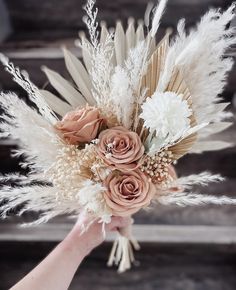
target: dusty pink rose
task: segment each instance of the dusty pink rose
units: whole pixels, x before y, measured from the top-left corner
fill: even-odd
[[[142,172],[138,169],[139,170],[126,171],[122,172],[118,171],[114,171],[105,179],[104,184],[108,190],[104,194],[105,199],[108,207],[112,210],[113,215],[122,217],[129,216],[140,210],[142,208],[148,206],[155,193],[155,187],[148,177]]]
[[[123,127],[119,126],[113,128],[102,131],[99,136],[98,151],[99,154],[108,165],[116,166],[114,167],[125,170],[128,169],[133,169],[137,167],[137,161],[143,156],[144,152],[144,147],[138,134],[130,131]]]
[[[101,117],[97,108],[91,107],[85,107],[87,108],[77,109],[74,111],[69,112],[64,116],[62,120],[55,125],[56,129],[61,131],[65,140],[70,144],[77,144],[82,143],[89,142],[96,138],[99,130],[101,126],[104,121]]]

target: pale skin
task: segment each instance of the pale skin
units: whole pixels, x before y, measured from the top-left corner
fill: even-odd
[[[92,250],[103,242],[105,238],[102,229],[102,224],[96,221],[92,223],[88,230],[84,232],[81,227],[81,221],[79,220],[75,225],[71,231],[61,243],[37,266],[27,275],[9,290],[51,290],[64,290],[68,289],[71,282],[77,269],[83,260]],[[111,223],[107,224],[105,227],[106,232],[114,231],[120,228],[128,226],[131,222],[131,218],[112,217]]]

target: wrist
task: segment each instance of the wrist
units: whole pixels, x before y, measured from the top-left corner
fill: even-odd
[[[74,230],[72,230],[62,242],[62,246],[67,253],[77,257],[80,261],[81,260],[87,256],[90,252],[91,251],[88,246],[85,239],[84,234],[81,234]]]

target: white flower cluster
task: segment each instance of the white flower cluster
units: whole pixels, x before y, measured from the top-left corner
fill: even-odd
[[[144,126],[150,130],[150,133],[154,134],[160,140],[166,144],[171,143],[175,141],[182,136],[190,127],[190,116],[192,115],[192,111],[187,102],[187,101],[182,99],[182,96],[172,92],[163,92],[165,93],[155,92],[153,96],[149,98],[143,103],[142,108],[142,112],[140,116],[144,121]]]
[[[90,181],[92,180],[87,180],[85,181],[84,181],[80,190],[79,191],[78,195],[79,201],[80,203],[86,211],[96,215],[96,217],[100,217],[102,222],[106,222],[104,223],[110,222],[111,214],[106,206],[103,196],[103,193],[105,189],[101,183]]]

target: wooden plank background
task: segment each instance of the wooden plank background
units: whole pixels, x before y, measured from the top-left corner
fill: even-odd
[[[95,250],[84,262],[75,276],[69,290],[76,290],[80,289],[87,290],[128,290],[132,289],[139,290],[235,290],[236,280],[235,270],[236,268],[236,251],[235,247],[229,246],[227,247],[223,246],[205,245],[201,246],[183,244],[175,247],[169,245],[143,244],[142,250],[136,253],[137,264],[130,271],[120,275],[117,273],[115,268],[107,268],[106,264],[111,245],[107,243]],[[8,289],[24,275],[30,271],[44,257],[55,247],[55,243],[8,243],[1,243],[0,252],[1,257],[0,262],[0,289],[4,290]]]

